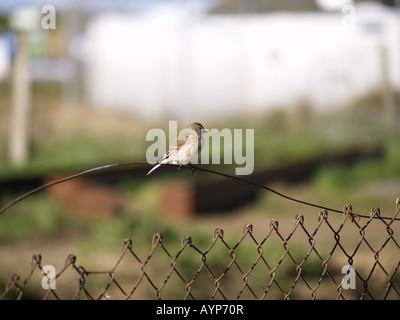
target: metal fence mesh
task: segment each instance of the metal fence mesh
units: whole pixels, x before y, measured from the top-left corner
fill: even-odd
[[[94,271],[77,264],[78,258],[72,254],[67,257],[65,264],[55,275],[56,288],[42,289],[43,282],[50,283],[50,277],[46,278],[42,256],[34,254],[28,275],[23,278],[15,274],[10,277],[0,296],[1,299],[29,299],[34,291],[36,298],[47,299],[340,299],[400,299],[400,247],[399,242],[400,222],[397,217],[400,209],[400,199],[397,199],[394,218],[382,218],[378,208],[373,208],[369,219],[361,218],[354,214],[350,205],[344,207],[342,216],[336,213],[328,214],[328,210],[320,210],[312,226],[306,226],[304,215],[296,215],[293,226],[280,226],[277,220],[271,220],[263,239],[257,239],[251,225],[245,225],[238,241],[229,241],[221,228],[216,229],[208,246],[203,248],[189,236],[183,237],[182,242],[171,249],[161,233],[154,234],[151,248],[146,252],[136,252],[134,242],[130,239],[123,240],[121,253],[112,268],[106,271]],[[355,288],[345,288],[343,265],[351,265],[355,271]]]

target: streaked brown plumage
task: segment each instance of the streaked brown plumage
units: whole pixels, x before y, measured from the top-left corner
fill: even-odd
[[[205,132],[203,125],[197,122],[194,122],[187,127],[180,131],[177,138],[173,142],[169,147],[168,151],[157,161],[157,164],[146,174],[149,175],[153,171],[163,164],[171,163],[172,164],[178,164],[182,165],[187,164],[197,156],[200,152],[204,144],[204,139],[202,133]]]

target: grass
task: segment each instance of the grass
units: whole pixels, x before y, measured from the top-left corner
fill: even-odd
[[[50,235],[55,234],[57,230],[65,224],[66,220],[63,214],[63,210],[58,203],[42,194],[32,199],[27,199],[24,205],[15,210],[11,210],[5,214],[1,216],[0,231],[0,243],[11,243],[14,241],[35,236],[39,234],[46,235]]]
[[[294,163],[302,159],[326,152],[350,147],[357,143],[380,143],[384,149],[384,155],[382,159],[366,161],[353,166],[329,166],[319,169],[310,182],[319,198],[324,198],[327,193],[331,199],[333,194],[342,195],[350,191],[352,186],[370,181],[392,179],[400,176],[400,168],[398,164],[400,159],[400,134],[398,129],[385,126],[383,121],[379,121],[379,117],[366,116],[366,111],[355,108],[348,110],[341,110],[327,114],[316,114],[303,106],[289,112],[281,110],[272,111],[258,117],[241,120],[230,119],[230,126],[255,128],[255,155],[256,171],[284,163]],[[128,122],[118,129],[112,124],[113,131],[104,132],[91,122],[77,121],[80,117],[80,112],[68,112],[65,118],[70,120],[72,128],[64,124],[69,130],[63,133],[58,131],[48,140],[43,133],[37,132],[32,148],[32,158],[26,167],[20,170],[11,167],[5,157],[5,150],[0,148],[0,178],[35,176],[62,171],[76,172],[102,164],[140,159],[142,153],[137,151],[146,148],[145,133],[139,129],[132,137],[120,131],[130,126]],[[140,199],[136,202],[147,203],[142,208],[143,213],[152,216],[158,209],[154,204],[153,194],[157,193],[157,186],[135,182],[125,182],[120,188],[128,197]],[[53,210],[50,201],[47,209],[44,197],[36,197],[31,206],[19,205],[31,213],[30,221],[34,224],[57,223],[60,213],[54,214],[47,221],[43,221],[43,212]],[[119,225],[121,235],[126,233],[123,229],[130,225],[117,219],[106,227],[117,230]],[[108,115],[93,115],[95,122],[104,122]],[[7,226],[12,224],[11,218],[5,217],[1,226],[7,230]],[[284,204],[277,204],[276,211],[286,211]],[[113,124],[121,118],[117,116],[109,121]],[[210,125],[221,128],[221,124],[215,122]],[[92,117],[92,113],[84,111],[84,115]],[[18,232],[14,231],[10,237],[14,238]],[[28,213],[21,213],[24,219]],[[7,199],[2,198],[2,203],[6,203]],[[119,232],[110,230],[110,234]],[[150,226],[155,221],[149,221]]]
[[[209,122],[208,127],[227,128],[255,128],[255,171],[297,161],[327,152],[346,149],[361,143],[372,143],[381,145],[385,151],[382,158],[358,163],[352,166],[332,165],[321,168],[307,181],[298,185],[278,186],[279,190],[301,199],[340,209],[346,203],[351,202],[358,210],[367,211],[372,205],[381,206],[387,211],[394,207],[395,194],[399,191],[396,187],[400,176],[400,129],[386,125],[377,110],[357,107],[325,113],[316,113],[303,105],[290,111],[276,110],[252,117]],[[158,203],[162,188],[168,184],[167,180],[154,178],[150,180],[125,181],[117,187],[127,201],[126,207],[115,218],[104,220],[88,220],[69,217],[60,205],[43,193],[27,199],[0,217],[0,246],[8,247],[41,235],[46,242],[58,236],[62,230],[78,230],[85,238],[84,243],[75,243],[77,255],[87,259],[101,252],[118,250],[123,239],[131,238],[136,249],[144,260],[151,249],[153,233],[162,232],[168,251],[174,255],[179,251],[183,236],[190,235],[198,248],[204,252],[212,241],[212,233],[217,225],[198,226],[195,219],[187,221],[174,221],[160,217]],[[65,109],[44,104],[37,97],[35,104],[40,109],[36,112],[33,128],[31,158],[26,167],[20,170],[12,167],[6,157],[5,125],[0,128],[0,179],[45,175],[61,172],[76,172],[108,163],[143,160],[148,143],[144,140],[147,129],[161,124],[145,124],[118,114],[96,113],[86,109]],[[293,204],[263,192],[253,207],[262,212],[272,212],[282,220],[292,217],[294,211]],[[225,247],[218,242],[208,256],[209,267],[216,274],[221,274],[231,258]],[[199,268],[201,261],[199,254],[185,249],[179,261],[183,274],[188,277]],[[271,262],[278,261],[284,252],[281,241],[269,241],[265,249]],[[305,277],[313,279],[321,272],[320,260],[311,255],[306,264]],[[239,245],[237,252],[239,264],[248,267],[257,259],[257,252],[245,252]],[[295,268],[286,262],[280,267],[279,282],[287,283],[296,276]],[[256,286],[270,281],[262,267],[257,265],[250,281]],[[152,263],[162,265],[161,273],[169,272],[169,259],[157,256]],[[206,296],[215,288],[212,282],[206,289],[197,287],[192,291],[200,296]],[[226,234],[223,239],[232,247],[237,243],[238,237]],[[1,194],[0,201],[3,205],[13,199],[17,194]],[[291,244],[293,255],[304,256],[301,245]],[[384,192],[379,189],[383,185],[392,185],[390,191]],[[176,289],[170,297],[176,297],[184,291]],[[0,123],[6,123],[7,110],[1,110],[5,116]],[[52,93],[53,99],[59,94],[55,89]],[[62,117],[63,123],[54,122]],[[259,221],[266,219],[260,214]],[[300,213],[309,209],[302,207]],[[231,219],[229,215],[220,219]]]

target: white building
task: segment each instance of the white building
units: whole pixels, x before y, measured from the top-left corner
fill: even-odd
[[[203,117],[218,117],[226,113],[231,114],[266,109],[271,107],[292,105],[301,99],[306,100],[319,109],[341,106],[351,99],[379,87],[381,79],[381,46],[387,49],[391,83],[400,89],[400,30],[399,13],[378,5],[364,5],[343,7],[343,12],[333,13],[312,12],[308,13],[283,13],[248,15],[209,15],[197,14],[189,7],[161,7],[146,14],[138,15],[115,13],[103,14],[90,22],[86,35],[86,87],[88,99],[100,108],[118,108],[146,118],[195,119]]]

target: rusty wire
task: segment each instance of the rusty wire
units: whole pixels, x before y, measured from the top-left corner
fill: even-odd
[[[329,211],[322,209],[318,212],[316,225],[307,227],[304,215],[295,215],[293,227],[286,233],[282,231],[277,220],[272,219],[263,239],[256,239],[253,225],[245,225],[239,240],[232,245],[220,228],[216,228],[207,249],[202,248],[189,236],[183,236],[179,249],[174,253],[169,249],[165,239],[161,233],[154,234],[152,244],[148,254],[140,258],[131,239],[125,239],[122,243],[121,251],[112,268],[105,271],[93,271],[77,264],[77,257],[72,254],[68,256],[63,268],[56,275],[57,286],[68,271],[73,273],[74,281],[65,280],[70,289],[68,296],[59,289],[44,289],[33,279],[35,275],[43,278],[42,256],[38,254],[33,256],[28,274],[24,279],[16,273],[10,276],[2,292],[0,288],[0,299],[24,299],[28,284],[37,285],[30,293],[34,292],[37,299],[87,299],[91,300],[104,299],[210,299],[336,299],[340,300],[355,299],[400,299],[400,254],[398,217],[400,209],[400,199],[397,199],[395,212],[391,220],[382,219],[379,208],[372,208],[369,219],[354,217],[351,205],[344,206],[341,219],[333,221],[328,216]],[[341,268],[345,263],[355,267],[357,286],[355,290],[343,288]],[[88,284],[88,280],[101,276],[108,278],[102,287],[95,289]],[[128,275],[124,278],[118,274],[123,273],[121,264],[126,260],[130,261]],[[190,261],[194,266],[190,272],[185,267],[186,260],[182,255],[191,253]],[[377,227],[383,227],[385,231],[380,233],[378,240],[371,240]],[[332,240],[330,245],[320,244],[321,233]],[[302,241],[303,252],[299,256],[297,242]],[[274,259],[269,247],[279,247]],[[256,255],[249,257],[250,251]],[[367,260],[373,260],[368,266]],[[354,243],[348,244],[350,238]],[[162,264],[160,258],[165,259]]]
[[[121,299],[164,298],[201,299],[320,299],[400,299],[400,259],[393,257],[399,257],[400,245],[397,236],[399,225],[400,198],[396,200],[395,214],[391,217],[381,215],[379,208],[373,207],[369,215],[354,213],[351,205],[345,205],[342,211],[295,199],[264,186],[245,179],[220,173],[215,171],[196,167],[195,169],[238,180],[272,192],[286,199],[319,209],[316,227],[306,227],[304,215],[295,215],[293,228],[286,234],[280,230],[278,221],[274,219],[270,221],[268,229],[262,240],[257,239],[250,224],[245,225],[240,239],[232,246],[226,238],[222,229],[215,229],[212,239],[207,248],[203,249],[189,236],[184,236],[179,250],[175,253],[169,250],[161,233],[154,234],[151,249],[147,255],[141,258],[131,239],[124,239],[121,252],[112,268],[105,271],[92,271],[77,264],[77,257],[72,254],[68,256],[64,265],[55,276],[57,283],[62,282],[68,272],[72,272],[74,276],[72,281],[67,282],[68,291],[67,295],[59,289],[43,289],[33,277],[44,277],[41,254],[37,254],[33,256],[28,274],[22,282],[21,276],[14,274],[8,278],[3,293],[0,288],[0,299],[22,299],[27,298],[26,292],[40,299],[110,299],[114,297]],[[146,163],[121,163],[90,169],[39,187],[16,199],[0,210],[0,214],[23,199],[46,188],[96,171],[114,167]],[[342,283],[343,275],[339,267],[344,264],[355,266],[358,286],[356,290],[344,288]],[[119,275],[124,272],[121,264],[132,257],[137,268],[125,278]],[[384,227],[386,233],[379,233],[380,245],[375,239],[371,241],[373,226],[378,224]],[[333,241],[329,246],[320,244],[316,239],[328,230]],[[91,279],[104,276],[108,278],[101,288],[90,286]],[[160,264],[158,254],[168,259],[168,267],[163,274],[159,272]],[[299,256],[294,238],[300,236],[303,241],[302,248],[307,250]],[[337,226],[328,216],[328,212],[343,214]],[[278,245],[280,249],[278,257],[273,258],[268,247]],[[366,255],[373,258],[373,264],[367,269],[364,265]],[[182,257],[189,251],[192,255],[190,263]],[[355,245],[349,247],[348,238],[357,239]],[[249,258],[245,252],[256,251],[256,257]],[[194,270],[188,271],[186,264],[195,264]],[[38,287],[34,290],[26,288],[32,283]],[[349,226],[353,229],[350,233],[343,230]],[[379,272],[380,278],[374,279]],[[177,290],[180,284],[183,289]],[[316,273],[316,260],[318,265]]]
[[[276,190],[266,186],[247,179],[213,170],[192,165],[192,164],[183,165],[179,164],[167,163],[162,166],[172,166],[179,167],[182,171],[182,168],[190,168],[194,174],[196,170],[213,174],[252,185],[255,187],[266,190],[287,200],[294,202],[300,203],[300,204],[333,212],[342,213],[342,211],[337,209],[331,208],[307,201],[291,197]],[[124,163],[119,163],[109,164],[89,169],[45,184],[34,189],[26,193],[15,199],[2,208],[0,208],[0,215],[19,202],[36,193],[53,186],[62,183],[90,174],[94,172],[112,168],[126,166],[145,165],[149,164],[146,162],[128,162]],[[355,219],[364,218],[368,218],[368,216],[362,214],[350,212],[349,214]],[[379,216],[377,218],[385,220],[400,220],[399,217],[390,218],[390,217]]]

